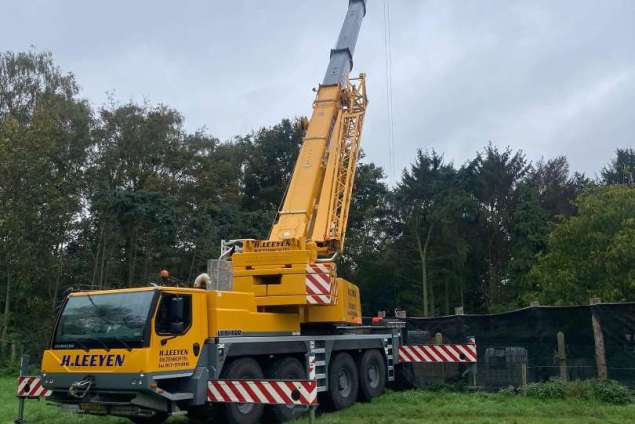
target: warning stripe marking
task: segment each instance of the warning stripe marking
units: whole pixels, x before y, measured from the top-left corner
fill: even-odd
[[[262,380],[214,380],[208,382],[208,402],[236,403],[243,403],[289,405],[309,405],[316,404],[317,400],[317,382],[313,381],[284,381]]]
[[[52,391],[47,389],[42,385],[42,381],[39,377],[29,376],[18,376],[17,395],[19,397],[31,397],[35,398],[52,396]]]
[[[335,269],[332,263],[319,263],[317,264],[310,264],[306,265],[305,283],[306,303],[313,305],[329,305],[335,303],[336,295]]]
[[[405,345],[399,347],[399,362],[451,363],[472,363],[477,362],[477,357],[476,346],[473,344],[456,345],[447,344],[443,345]]]
[[[331,286],[330,279],[322,277],[318,274],[306,274],[306,294],[325,294],[327,295],[331,293]]]
[[[306,272],[309,273],[319,273],[328,274],[330,273],[332,269],[331,264],[327,263],[318,263],[316,264],[308,264],[306,268]]]
[[[335,297],[327,295],[307,295],[306,298],[308,304],[332,304],[335,298]]]

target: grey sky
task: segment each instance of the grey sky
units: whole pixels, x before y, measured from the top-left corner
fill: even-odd
[[[417,149],[435,149],[460,165],[490,140],[497,145],[523,149],[532,160],[566,154],[573,169],[595,176],[619,146],[635,146],[635,1],[528,1],[390,0],[396,172],[411,162]],[[209,133],[223,139],[277,122],[282,118],[309,114],[314,93],[310,90],[321,80],[346,9],[346,0],[171,1],[2,0],[3,18],[0,27],[0,50],[23,50],[31,46],[52,51],[59,66],[76,74],[84,96],[97,105],[105,103],[109,91],[119,100],[162,102],[184,113],[188,130],[205,127]],[[367,72],[370,102],[363,143],[368,159],[382,165],[390,176],[386,98],[383,0],[368,0],[368,11],[358,43],[354,72]]]

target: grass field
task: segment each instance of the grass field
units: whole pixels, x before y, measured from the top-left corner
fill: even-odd
[[[360,404],[340,412],[321,415],[316,422],[320,424],[408,424],[412,423],[457,424],[473,423],[478,424],[534,424],[538,423],[561,424],[588,424],[593,423],[614,424],[635,423],[635,404],[624,406],[617,406],[586,401],[541,401],[520,396],[481,394],[440,393],[424,391],[391,392],[368,404]],[[28,423],[64,424],[122,424],[130,422],[122,419],[73,415],[58,411],[56,407],[47,404],[43,401],[27,401],[26,416]],[[15,378],[1,377],[0,382],[0,424],[13,423],[17,410],[17,401],[15,397]],[[168,424],[186,424],[187,420],[183,418],[169,420]],[[308,421],[304,419],[298,422]]]

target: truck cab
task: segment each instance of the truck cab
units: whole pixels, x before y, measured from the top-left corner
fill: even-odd
[[[157,415],[172,413],[174,409],[193,403],[205,403],[209,361],[204,345],[208,336],[206,290],[172,287],[148,287],[133,289],[81,292],[69,294],[60,314],[48,349],[44,351],[41,368],[45,387],[53,391],[51,400],[68,408],[85,412],[137,417],[139,422]]]

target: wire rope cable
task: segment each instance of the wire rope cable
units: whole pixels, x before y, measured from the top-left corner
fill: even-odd
[[[388,119],[388,162],[389,172],[391,177],[395,178],[395,160],[394,137],[394,123],[393,106],[392,83],[392,65],[391,42],[390,7],[389,0],[384,0],[384,34],[385,64],[386,104]]]

